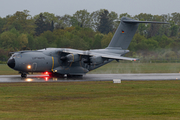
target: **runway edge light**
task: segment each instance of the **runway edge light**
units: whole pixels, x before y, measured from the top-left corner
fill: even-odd
[[[113,79],[113,83],[121,83],[121,79]]]

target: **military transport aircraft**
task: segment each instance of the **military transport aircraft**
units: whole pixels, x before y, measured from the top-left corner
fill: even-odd
[[[122,17],[121,20],[120,24],[117,29],[112,39],[107,48],[103,49],[87,50],[86,51],[66,48],[47,48],[38,50],[30,51],[23,51],[13,52],[7,63],[9,67],[20,72],[21,73],[21,77],[26,77],[29,72],[48,72],[50,77],[51,76],[57,76],[55,75],[62,76],[66,75],[69,76],[81,76],[85,74],[90,71],[102,66],[114,60],[126,60],[135,61],[139,59],[135,58],[124,57],[122,56],[129,52],[127,49],[138,27],[139,23],[160,23],[167,24],[166,22],[146,21],[138,21],[130,18],[124,17]]]

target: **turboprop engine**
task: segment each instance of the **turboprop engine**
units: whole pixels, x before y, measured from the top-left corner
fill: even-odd
[[[77,54],[68,54],[66,57],[69,63],[70,62],[77,62],[81,59],[79,59],[79,55]]]
[[[65,56],[62,56],[61,59],[62,61],[73,62],[78,62],[80,59],[78,54],[69,54]]]
[[[102,57],[100,56],[92,56],[94,57],[90,57],[91,62],[94,64],[99,64],[104,62]]]

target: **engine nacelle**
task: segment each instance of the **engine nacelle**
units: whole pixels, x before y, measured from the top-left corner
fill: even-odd
[[[100,56],[92,56],[94,57],[90,57],[91,62],[94,64],[99,64],[104,62],[102,57]]]
[[[66,57],[69,63],[70,62],[78,62],[80,59],[78,54],[68,54]]]

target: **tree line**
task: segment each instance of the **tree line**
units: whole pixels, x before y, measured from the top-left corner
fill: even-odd
[[[28,10],[18,11],[12,15],[8,15],[2,19],[0,16],[0,60],[7,60],[8,56],[8,52],[14,51],[25,50],[33,50],[45,48],[50,47],[55,47],[81,49],[83,50],[88,49],[92,49],[103,48],[107,47],[115,32],[120,22],[120,19],[124,16],[132,18],[136,20],[145,21],[157,21],[168,22],[171,24],[140,24],[136,33],[128,49],[133,51],[129,53],[129,56],[137,56],[137,54],[146,55],[146,51],[150,51],[151,55],[154,56],[161,54],[160,57],[179,57],[180,50],[179,45],[180,47],[180,13],[175,13],[159,15],[154,15],[143,13],[134,16],[124,13],[119,15],[115,12],[110,12],[105,9],[101,9],[90,13],[86,10],[80,10],[76,12],[72,15],[67,15],[61,16],[46,12],[33,16],[30,15]],[[167,50],[171,52],[164,51],[164,49],[169,49]]]

